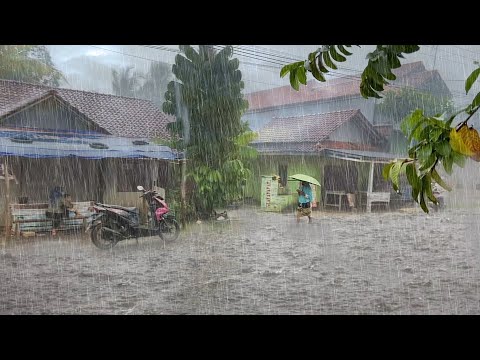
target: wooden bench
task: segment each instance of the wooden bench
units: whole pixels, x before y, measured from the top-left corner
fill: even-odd
[[[370,212],[372,204],[381,204],[385,205],[386,209],[390,209],[390,192],[372,192],[370,193],[362,191],[357,192],[358,198],[359,206],[365,207],[367,212]]]
[[[52,230],[53,226],[53,219],[47,217],[46,213],[49,207],[47,203],[37,203],[33,204],[11,204],[11,208],[12,224],[14,225],[15,237],[18,238],[22,232],[48,232]],[[92,213],[91,207],[93,206],[93,202],[88,201],[86,202],[73,202],[74,207],[78,210],[79,214],[75,217],[63,218],[61,220],[59,231],[65,230],[82,229],[84,234],[87,227],[87,220],[91,217]]]

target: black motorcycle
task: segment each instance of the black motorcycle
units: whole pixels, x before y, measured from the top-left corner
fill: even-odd
[[[144,192],[139,198],[144,198],[148,205],[147,224],[141,224],[138,207],[125,207],[114,205],[110,205],[99,203],[95,203],[93,207],[94,212],[93,217],[86,231],[91,231],[91,238],[94,245],[101,249],[111,249],[120,241],[134,238],[137,239],[141,237],[157,236],[166,241],[173,241],[178,238],[180,229],[179,225],[164,199],[158,193],[153,190],[146,190],[141,186],[137,186],[138,190]]]

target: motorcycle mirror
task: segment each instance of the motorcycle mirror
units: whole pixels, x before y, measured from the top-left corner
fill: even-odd
[[[142,187],[144,186],[139,185],[137,186],[137,190],[142,191],[146,190]]]

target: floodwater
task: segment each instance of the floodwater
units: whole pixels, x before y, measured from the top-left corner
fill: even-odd
[[[158,238],[122,241],[111,251],[98,250],[89,240],[64,235],[58,239],[41,237],[14,241],[0,252],[0,314],[480,314],[480,250],[477,224],[480,214],[452,209],[426,215],[417,208],[389,212],[359,213],[315,212],[313,224],[307,224],[305,219],[297,226],[293,214],[266,213],[252,206],[229,212],[229,220],[190,225],[176,242],[166,244]]]

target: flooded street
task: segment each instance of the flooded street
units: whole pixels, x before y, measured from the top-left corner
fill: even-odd
[[[314,212],[313,224],[307,224],[305,219],[297,226],[293,214],[266,213],[252,206],[229,212],[229,220],[190,225],[175,243],[165,243],[158,238],[146,238],[121,242],[111,251],[100,251],[89,240],[61,235],[60,239],[41,238],[14,240],[0,254],[0,314],[400,314],[480,314],[480,250],[477,224],[480,213],[452,210],[426,215],[418,209],[380,213],[358,213]]]

